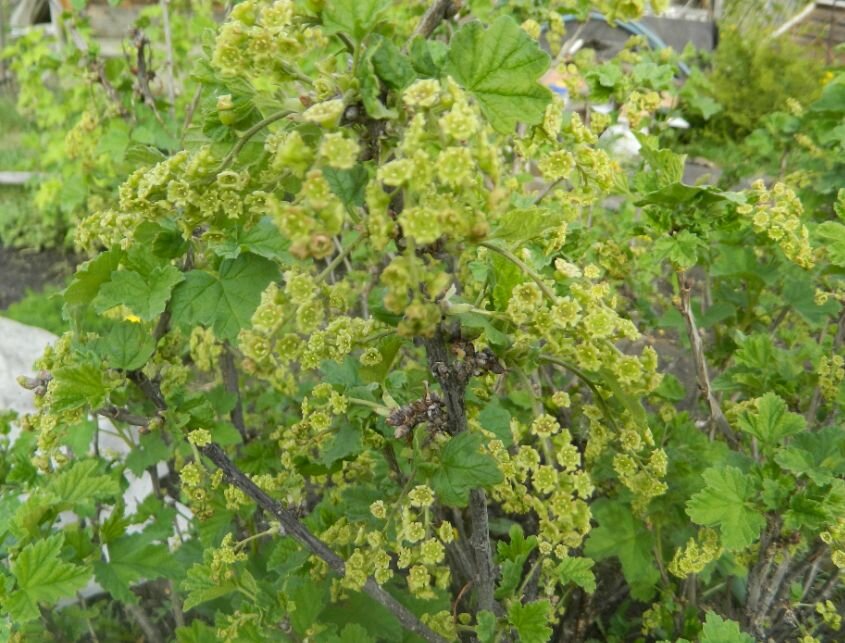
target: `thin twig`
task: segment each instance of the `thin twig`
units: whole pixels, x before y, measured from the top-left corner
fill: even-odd
[[[295,113],[290,110],[282,110],[274,113],[263,119],[251,127],[242,134],[232,149],[222,161],[216,172],[218,174],[226,169],[235,159],[245,145],[253,136],[272,123]]]
[[[180,138],[180,146],[183,146],[186,134],[191,124],[196,110],[199,104],[203,88],[202,84],[198,84],[189,106],[183,123]]]
[[[345,562],[324,543],[315,536],[302,524],[294,513],[268,495],[234,465],[220,446],[215,443],[201,448],[202,453],[212,461],[223,473],[224,479],[247,495],[259,506],[278,520],[287,535],[293,538],[325,562],[332,571],[341,577],[345,575]],[[425,625],[409,610],[386,591],[372,578],[368,578],[362,590],[390,611],[399,621],[405,629],[432,643],[445,643],[445,640]]]
[[[540,275],[508,250],[488,241],[483,241],[479,245],[489,249],[497,253],[505,258],[521,269],[525,275],[535,281],[545,295],[552,303],[556,300],[556,296],[554,292],[545,282]]]
[[[347,244],[345,248],[341,247],[339,252],[316,277],[316,282],[321,282],[327,278],[338,265],[346,260],[351,253],[366,236],[362,234]]]
[[[164,640],[157,628],[140,605],[127,603],[123,605],[127,613],[136,623],[142,631],[147,643],[164,643]]]
[[[105,417],[114,421],[120,421],[134,426],[143,427],[147,426],[150,420],[149,418],[134,414],[125,409],[114,406],[108,406],[95,410],[93,414]]]
[[[546,188],[537,196],[533,202],[533,206],[539,205],[545,197],[553,191],[563,180],[563,178],[560,178],[548,184]]]
[[[136,64],[138,83],[138,89],[144,101],[151,108],[156,119],[161,125],[165,124],[158,111],[155,100],[149,85],[149,81],[154,77],[154,73],[147,68],[147,48],[149,44],[149,40],[141,30],[137,28],[133,30],[133,43],[136,48]]]
[[[539,358],[547,363],[552,364],[570,372],[577,377],[587,385],[593,393],[600,408],[613,429],[618,430],[615,420],[610,412],[609,406],[596,385],[585,373],[575,366],[564,360],[555,356],[546,354],[540,354]]]
[[[230,413],[230,418],[233,424],[240,434],[244,445],[248,444],[249,438],[244,419],[242,400],[239,389],[237,368],[236,370],[232,349],[228,344],[224,344],[220,359],[220,368],[224,387],[227,392],[234,395],[236,399],[235,404]]]
[[[445,19],[451,8],[452,0],[435,0],[426,11],[421,18],[409,42],[413,41],[416,37],[427,39],[433,32],[441,21]]]
[[[215,442],[199,449],[202,453],[222,471],[225,480],[243,492],[265,511],[277,519],[285,532],[325,562],[332,571],[341,577],[345,575],[345,565],[344,560],[312,533],[300,521],[296,514],[280,502],[272,498],[260,488],[230,460],[223,449]],[[370,577],[362,590],[391,612],[404,628],[431,643],[447,643],[444,639],[424,624],[409,610]],[[161,413],[168,408],[156,384],[137,371],[134,380],[149,399]]]
[[[167,75],[166,80],[168,99],[170,104],[169,109],[171,121],[175,122],[176,117],[175,112],[175,104],[176,98],[174,74],[174,57],[169,12],[169,0],[160,0],[160,5],[162,13],[162,19],[165,42]]]
[[[700,332],[697,326],[691,304],[691,284],[685,272],[679,272],[678,277],[680,296],[680,311],[685,321],[694,359],[699,387],[709,407],[711,427],[716,427],[721,431],[729,443],[733,445],[737,444],[737,440],[713,392],[707,365],[704,348]]]

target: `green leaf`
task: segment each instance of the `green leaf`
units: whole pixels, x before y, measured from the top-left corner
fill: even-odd
[[[141,435],[139,439],[139,444],[131,450],[126,459],[126,465],[136,476],[140,476],[148,467],[168,459],[170,455],[170,449],[158,433],[154,432],[150,432]]]
[[[251,253],[273,261],[289,262],[291,258],[288,252],[289,241],[284,238],[275,224],[268,218],[263,218],[257,224],[246,230],[239,226],[234,231],[219,242],[212,245],[213,250],[219,257],[227,259],[235,259],[245,253]]]
[[[206,565],[195,564],[187,571],[187,578],[182,582],[181,587],[186,593],[183,609],[188,611],[201,604],[224,596],[237,590],[237,585],[230,580],[219,581],[212,578],[210,570]]]
[[[72,505],[96,499],[102,499],[115,496],[120,492],[120,488],[116,480],[111,475],[95,475],[100,463],[96,460],[83,460],[74,463],[56,475],[47,486],[47,490],[54,494],[61,503]]]
[[[686,397],[686,391],[679,379],[670,373],[666,373],[657,389],[655,390],[655,394],[672,402],[678,402],[682,400]]]
[[[598,82],[599,85],[606,88],[612,88],[622,80],[624,76],[622,69],[616,64],[612,62],[606,62],[587,73],[588,78]]]
[[[508,347],[511,343],[511,339],[509,335],[501,331],[491,322],[490,318],[484,315],[473,312],[468,312],[455,315],[460,320],[462,328],[482,330],[485,341],[493,347]]]
[[[511,625],[516,629],[521,643],[547,643],[552,635],[552,630],[548,625],[550,605],[547,599],[526,604],[516,602],[511,605],[508,611],[508,619]]]
[[[359,92],[366,111],[371,118],[380,120],[397,118],[397,111],[388,108],[381,102],[381,83],[376,73],[373,58],[376,49],[371,48],[365,53],[360,62],[357,71],[357,78],[359,82]]]
[[[636,206],[654,205],[668,207],[676,207],[681,206],[705,208],[712,205],[726,201],[736,201],[739,197],[731,193],[723,192],[717,188],[710,186],[703,187],[686,185],[678,182],[670,184],[656,190],[648,192],[635,202]]]
[[[841,82],[831,82],[826,85],[820,98],[811,105],[809,109],[813,112],[832,112],[838,114],[845,112],[845,83]]]
[[[775,455],[775,460],[781,467],[797,476],[805,476],[818,485],[830,484],[835,477],[845,473],[845,433],[838,427],[831,426],[819,431],[802,433],[796,436],[787,447],[779,449]]]
[[[401,625],[394,615],[386,608],[364,593],[350,593],[347,599],[328,603],[320,614],[320,620],[335,624],[339,627],[351,624],[357,624],[363,626],[371,636],[380,641],[403,641],[403,630]]]
[[[376,643],[376,639],[370,636],[365,628],[359,624],[347,624],[341,631],[339,639],[339,643]]]
[[[278,269],[272,262],[256,255],[246,253],[233,260],[225,260],[220,264],[219,275],[199,270],[190,271],[173,292],[172,307],[173,318],[176,323],[188,326],[200,324],[213,328],[216,335],[222,339],[234,340],[241,329],[249,326],[252,315],[260,301],[261,294],[270,282],[278,277]]]
[[[738,423],[741,430],[755,437],[765,446],[773,446],[779,444],[787,437],[803,431],[806,427],[806,421],[803,416],[788,411],[786,402],[774,393],[770,392],[756,400],[756,412],[746,411],[739,417]]]
[[[592,568],[596,562],[588,558],[576,557],[572,557],[564,560],[556,569],[560,581],[562,585],[573,583],[585,590],[588,594],[593,594],[596,589],[596,580]]]
[[[110,367],[117,369],[130,370],[137,370],[146,363],[155,351],[155,341],[148,330],[139,324],[131,323],[118,323],[113,325],[106,336],[99,339],[96,343],[98,353],[106,359]]]
[[[105,402],[107,391],[107,386],[103,369],[90,363],[82,363],[61,367],[53,371],[53,380],[50,385],[50,392],[52,396],[52,411],[57,413],[76,409],[88,406],[95,408],[100,406]]]
[[[511,210],[500,217],[490,238],[498,239],[519,244],[535,239],[545,237],[549,232],[558,228],[563,221],[562,213],[543,208],[534,207],[528,208]]]
[[[481,643],[492,643],[496,632],[496,617],[492,612],[486,611],[480,611],[477,615],[476,633]]]
[[[522,30],[514,19],[508,16],[501,16],[485,30],[479,22],[471,22],[462,26],[452,39],[445,70],[450,75],[476,98],[484,114],[495,129],[503,133],[512,132],[517,123],[537,124],[543,119],[545,109],[551,100],[551,92],[537,81],[548,68],[549,56]]]
[[[686,103],[699,113],[706,122],[715,115],[723,111],[722,105],[712,98],[706,95],[692,92],[684,98]]]
[[[619,559],[625,579],[631,587],[633,597],[642,600],[648,600],[653,593],[655,585],[661,577],[653,561],[653,537],[640,520],[636,519],[628,506],[621,503],[602,499],[593,503],[591,510],[598,523],[597,527],[593,528],[585,545],[584,552],[586,556],[599,560],[614,556]]]
[[[512,292],[515,286],[524,281],[525,277],[521,269],[505,258],[497,253],[489,257],[493,270],[493,300],[497,309],[502,310],[506,308],[511,297]]]
[[[64,292],[65,303],[71,306],[90,304],[97,294],[101,285],[109,280],[113,271],[117,269],[124,254],[121,250],[112,250],[103,253],[82,265],[77,271],[70,284]]]
[[[58,197],[59,209],[66,214],[70,214],[83,205],[88,195],[88,186],[85,176],[75,172],[73,175],[65,178],[62,182]]]
[[[526,539],[522,527],[514,524],[509,531],[510,540],[508,544],[501,540],[497,544],[497,552],[500,563],[501,577],[495,596],[500,599],[514,595],[522,578],[522,573],[524,565],[532,551],[537,547],[537,537],[533,535]]]
[[[319,461],[328,467],[337,461],[359,453],[363,450],[362,437],[360,429],[352,423],[344,423],[333,439],[322,452]]]
[[[794,273],[784,280],[782,295],[783,300],[787,303],[810,324],[817,326],[826,323],[830,317],[836,315],[841,310],[841,305],[833,296],[820,306],[815,300],[815,290],[816,278],[804,273]]]
[[[378,77],[382,79],[388,87],[398,90],[403,89],[415,80],[417,76],[411,63],[408,59],[392,41],[385,39],[381,39],[374,52],[372,58],[374,70]]]
[[[200,619],[196,619],[191,622],[190,626],[184,626],[180,627],[175,630],[176,640],[177,643],[205,643],[217,639],[216,629],[212,627]]]
[[[700,643],[754,643],[754,638],[742,632],[738,623],[734,621],[723,619],[714,612],[708,612],[705,621],[700,640]]]
[[[130,142],[129,133],[129,125],[124,121],[119,119],[115,119],[108,122],[108,128],[98,142],[96,150],[98,154],[104,154],[110,157],[113,162],[118,163],[123,161],[124,156],[126,149]]]
[[[500,561],[505,560],[525,560],[537,546],[538,541],[536,536],[530,536],[526,539],[521,525],[515,524],[509,529],[509,542],[501,541],[497,542],[497,553]]]
[[[478,421],[484,429],[492,432],[508,447],[513,443],[513,439],[510,428],[511,414],[502,406],[497,398],[494,398],[484,406],[478,415]]]
[[[443,43],[419,37],[412,41],[410,49],[410,62],[416,72],[420,75],[426,77],[438,77],[448,54],[448,48]]]
[[[379,21],[384,11],[391,4],[386,0],[334,0],[326,3],[322,16],[324,30],[329,34],[342,32],[359,42],[366,36]]]
[[[461,507],[467,505],[470,490],[501,482],[503,478],[495,460],[491,456],[480,453],[479,448],[483,439],[477,434],[464,432],[451,438],[440,454],[440,466],[432,478],[432,487],[446,505]]]
[[[669,89],[673,82],[675,73],[673,67],[665,64],[661,65],[650,61],[644,61],[634,65],[631,71],[635,83],[641,85],[647,86],[656,90]]]
[[[354,168],[345,170],[326,167],[322,172],[333,193],[340,198],[347,207],[363,206],[364,200],[364,194],[369,175],[365,166],[357,164]]]
[[[325,584],[318,583],[308,578],[296,577],[288,581],[288,594],[295,604],[296,608],[291,615],[291,624],[295,631],[304,634],[316,621],[327,602],[327,588]]]
[[[656,240],[653,247],[656,260],[667,258],[678,268],[685,270],[690,268],[698,263],[698,254],[700,250],[705,250],[707,245],[702,239],[688,231],[683,230],[672,236],[662,236]]]
[[[757,495],[757,488],[750,478],[739,469],[732,466],[710,468],[702,474],[706,484],[705,488],[690,498],[686,505],[686,512],[695,523],[704,526],[719,526],[723,546],[730,551],[736,551],[748,547],[756,540],[765,524],[765,517],[753,506],[753,501]]]
[[[841,267],[845,267],[845,225],[832,221],[827,221],[822,223],[815,228],[814,234],[822,241],[821,245],[826,249],[830,262]]]
[[[148,544],[145,534],[134,534],[122,537],[108,545],[108,562],[98,561],[94,563],[95,575],[100,584],[116,599],[125,603],[136,603],[138,599],[130,589],[132,584],[144,579],[150,580],[172,574],[174,561],[165,544]]]
[[[61,560],[60,554],[64,539],[63,534],[59,533],[24,547],[10,565],[10,570],[17,582],[17,587],[5,600],[5,606],[11,616],[18,622],[25,622],[39,618],[38,602],[52,604],[62,598],[72,596],[78,590],[84,587],[91,575],[90,569]]]
[[[145,321],[151,321],[163,312],[174,286],[183,280],[184,276],[179,269],[171,265],[157,267],[148,275],[144,276],[137,272],[130,270],[117,271],[112,275],[111,280],[103,285],[93,303],[96,311],[101,313],[118,305],[124,305]]]
[[[686,155],[676,153],[669,149],[658,148],[648,137],[642,136],[638,139],[642,142],[640,153],[648,167],[649,173],[659,188],[680,183],[683,177],[686,158]]]

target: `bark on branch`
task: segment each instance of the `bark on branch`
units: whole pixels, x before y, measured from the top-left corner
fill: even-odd
[[[232,348],[225,342],[220,358],[220,362],[221,374],[225,390],[229,393],[235,395],[235,405],[230,413],[230,418],[233,424],[240,434],[244,445],[249,442],[250,437],[246,428],[243,411],[243,406],[238,383],[238,376]]]
[[[685,321],[694,359],[699,387],[709,407],[711,428],[718,428],[730,444],[737,445],[737,440],[713,392],[705,355],[703,343],[700,332],[697,326],[691,304],[691,284],[685,272],[678,272],[680,296],[680,310]]]
[[[486,494],[483,489],[475,489],[470,492],[468,512],[469,524],[469,541],[473,561],[475,565],[473,587],[477,598],[479,610],[486,610],[500,615],[502,611],[494,596],[497,574],[493,561],[489,530]],[[434,336],[424,341],[430,370],[441,386],[448,415],[448,431],[452,436],[467,430],[467,421],[465,407],[465,391],[467,380],[461,368],[457,368],[449,347],[446,334],[442,328],[438,328]]]
[[[342,577],[345,573],[345,563],[339,556],[307,529],[291,511],[269,496],[236,467],[219,445],[211,444],[200,449],[223,473],[225,479],[243,492],[259,506],[278,520],[285,532],[325,562],[333,572]],[[444,639],[424,625],[417,617],[385,590],[372,578],[368,578],[363,591],[389,610],[397,618],[404,628],[426,640],[433,643],[446,643]]]
[[[452,0],[435,0],[429,7],[423,15],[414,32],[411,40],[419,36],[424,39],[428,38],[438,25],[452,10]]]
[[[325,562],[332,571],[341,576],[345,576],[345,561],[307,529],[293,512],[259,488],[253,481],[236,466],[219,445],[212,443],[199,450],[222,471],[226,481],[239,489],[255,502],[260,507],[278,520],[286,534],[293,538]],[[404,628],[431,643],[447,643],[445,639],[433,631],[423,623],[409,610],[384,589],[372,578],[368,578],[362,590],[391,612]],[[166,410],[166,403],[157,385],[138,371],[131,373],[131,378],[160,412]]]

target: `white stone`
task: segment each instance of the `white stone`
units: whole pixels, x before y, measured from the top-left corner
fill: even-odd
[[[11,409],[22,415],[33,411],[34,407],[32,393],[22,388],[17,382],[18,376],[23,375],[31,378],[35,373],[32,366],[47,346],[56,339],[54,335],[44,330],[26,325],[0,317],[0,409]]]

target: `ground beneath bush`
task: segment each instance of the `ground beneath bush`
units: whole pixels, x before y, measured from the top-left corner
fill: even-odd
[[[38,251],[0,247],[0,311],[23,298],[28,291],[40,291],[49,285],[63,287],[78,261],[74,256],[55,250],[42,250]]]

